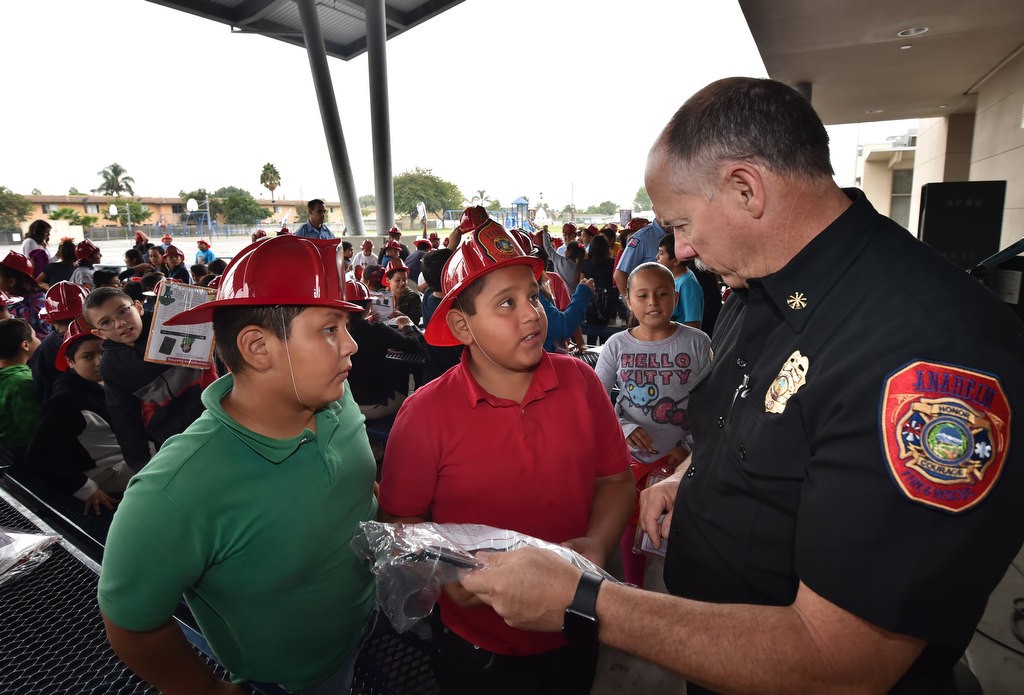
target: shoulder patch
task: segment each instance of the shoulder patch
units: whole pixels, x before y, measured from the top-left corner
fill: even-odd
[[[630,248],[635,248],[638,244],[638,240],[635,234],[634,235],[630,237],[629,241],[627,243],[627,247]]]
[[[890,473],[902,493],[911,500],[924,505],[956,513],[972,508],[986,497],[1000,476],[1009,447],[1011,410],[1005,394],[997,377],[958,366],[916,360],[897,371],[885,382],[880,408],[880,432],[885,459]]]

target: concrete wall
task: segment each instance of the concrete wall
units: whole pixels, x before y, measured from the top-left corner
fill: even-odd
[[[1008,181],[1000,248],[1004,247],[1024,236],[1024,53],[1021,53],[980,86],[979,92],[970,162],[970,180],[1004,180]]]
[[[975,114],[956,114],[946,117],[921,119],[919,123],[909,230],[917,235],[921,187],[927,183],[965,181],[970,179],[970,161],[975,120]]]

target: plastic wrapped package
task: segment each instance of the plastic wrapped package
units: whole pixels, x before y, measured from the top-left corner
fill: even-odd
[[[53,535],[26,533],[6,528],[0,528],[0,585],[13,579],[33,569],[49,557],[48,547],[60,540],[60,536]]]
[[[612,576],[583,556],[568,548],[513,531],[476,524],[400,523],[362,522],[352,544],[358,554],[373,562],[372,571],[377,577],[377,599],[380,607],[397,631],[405,632],[430,613],[440,593],[442,585],[460,580],[470,570],[487,567],[486,563],[474,556],[478,551],[509,551],[524,547],[535,547],[554,552],[578,568],[598,573],[607,580],[616,581]]]

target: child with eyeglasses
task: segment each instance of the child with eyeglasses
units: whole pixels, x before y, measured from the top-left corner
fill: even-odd
[[[215,371],[145,362],[144,357],[151,316],[143,312],[142,303],[132,300],[122,289],[105,287],[94,290],[86,299],[82,313],[95,335],[103,339],[100,372],[103,378],[111,426],[120,445],[126,462],[136,471],[145,466],[151,457],[150,442],[158,449],[166,439],[185,430],[203,411],[201,391],[216,379]]]

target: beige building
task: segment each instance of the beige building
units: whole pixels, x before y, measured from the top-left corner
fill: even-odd
[[[913,206],[914,174],[917,135],[915,130],[904,135],[891,137],[884,143],[866,144],[859,147],[856,168],[856,185],[863,190],[876,209],[916,235],[918,214],[911,214]]]

